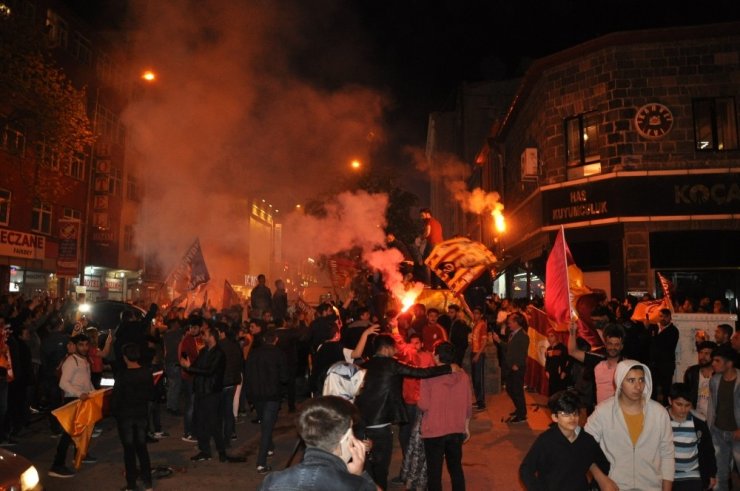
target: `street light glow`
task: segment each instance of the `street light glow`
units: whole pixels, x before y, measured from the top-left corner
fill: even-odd
[[[153,71],[149,70],[147,70],[142,73],[141,78],[146,81],[149,82],[156,80],[156,75]]]
[[[351,167],[356,170],[361,168],[362,163],[358,160],[356,159],[351,162]]]

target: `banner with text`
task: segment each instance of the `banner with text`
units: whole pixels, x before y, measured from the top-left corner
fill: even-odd
[[[76,277],[79,273],[79,264],[80,224],[79,220],[65,219],[59,219],[59,245],[57,261],[57,275],[60,277]]]

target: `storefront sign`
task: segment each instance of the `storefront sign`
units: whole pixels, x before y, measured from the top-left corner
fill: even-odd
[[[20,258],[44,260],[45,255],[45,249],[46,237],[7,229],[0,229],[0,256],[20,257]]]
[[[101,286],[101,279],[99,276],[85,275],[84,278],[84,285],[87,290],[96,291],[100,290]]]
[[[79,256],[80,222],[77,220],[67,220],[63,219],[59,221],[59,236],[57,264],[57,275],[61,277],[73,277],[79,275]]]
[[[599,180],[578,185],[544,190],[542,194],[543,221],[547,225],[553,225],[606,218],[617,217],[706,215],[740,213],[740,173],[723,173],[721,174],[706,174],[646,176],[640,177],[630,176]]]
[[[123,283],[122,279],[113,278],[105,277],[105,288],[110,292],[119,292],[123,291]]]

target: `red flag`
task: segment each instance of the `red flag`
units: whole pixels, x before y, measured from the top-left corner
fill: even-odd
[[[567,324],[571,319],[576,317],[572,311],[570,286],[569,281],[568,266],[574,264],[573,258],[565,241],[563,228],[561,227],[547,261],[546,268],[545,309],[548,315],[554,319],[558,323],[563,324]]]
[[[222,309],[228,308],[234,305],[240,305],[240,299],[238,294],[226,279],[224,282],[224,289],[222,305]]]

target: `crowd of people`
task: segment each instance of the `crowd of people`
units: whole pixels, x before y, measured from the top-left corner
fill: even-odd
[[[415,490],[440,490],[445,460],[454,491],[466,488],[461,456],[473,412],[486,410],[486,345],[497,343],[503,383],[514,407],[507,424],[526,422],[525,377],[529,345],[526,305],[493,296],[471,308],[469,319],[459,305],[447,305],[446,313],[417,303],[407,312],[386,311],[382,316],[352,295],[342,303],[323,303],[310,310],[291,307],[283,283],[278,279],[273,292],[261,274],[247,304],[219,311],[205,306],[188,311],[178,306],[163,310],[153,303],[142,319],[125,310],[115,331],[100,331],[81,314],[75,298],[0,296],[0,445],[11,447],[22,434],[32,413],[50,411],[69,401],[84,400],[101,385],[104,371],[111,370],[115,381],[110,404],[124,451],[127,489],[135,489],[138,479],[150,490],[152,482],[147,445],[170,435],[162,426],[160,407],[182,420],[182,441],[198,444],[192,461],[244,462],[245,457],[231,453],[237,418],[249,418],[261,428],[259,448],[254,465],[257,473],[267,474],[261,489],[386,489],[393,483]],[[604,347],[594,349],[578,337],[574,325],[567,338],[550,331],[547,364],[553,427],[538,438],[521,465],[521,478],[527,489],[588,489],[591,480],[604,489],[699,489],[727,489],[734,457],[740,457],[740,391],[736,368],[740,337],[729,324],[718,324],[712,343],[705,332],[697,334],[698,364],[686,370],[684,384],[673,384],[678,333],[666,308],[656,326],[630,320],[631,303],[611,301],[597,307],[591,315]],[[301,463],[275,473],[270,464],[275,448],[271,437],[281,409],[296,414],[297,428],[305,447]],[[72,440],[49,413],[49,432],[60,440],[48,474],[59,479],[76,475],[66,463]],[[397,476],[389,476],[396,424],[403,463]],[[81,463],[94,464],[96,459],[88,450]],[[468,361],[470,377],[461,367]]]

